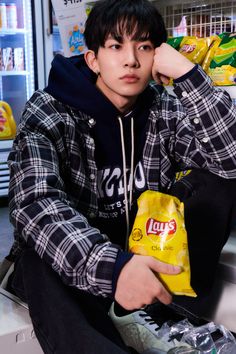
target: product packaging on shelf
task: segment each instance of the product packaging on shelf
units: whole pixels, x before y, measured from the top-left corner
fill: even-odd
[[[24,48],[20,47],[14,48],[6,47],[8,48],[0,48],[0,70],[3,71],[10,71],[14,70],[17,71],[21,71],[25,70],[24,57]]]
[[[212,59],[210,63],[208,73],[215,85],[231,85],[236,84],[236,33],[224,33],[220,35],[221,40],[218,46],[215,51]]]
[[[4,119],[5,120],[2,124],[1,122],[0,139],[0,140],[11,139],[12,139],[15,137],[16,131],[16,123],[13,116],[12,110],[10,106],[7,102],[3,101],[0,101],[0,109],[1,115]]]
[[[214,85],[226,86],[228,85],[236,85],[236,33],[223,33],[219,35],[214,35],[204,38],[200,38],[192,36],[170,37],[167,42],[169,44],[194,63],[201,65],[204,70],[211,78]]]

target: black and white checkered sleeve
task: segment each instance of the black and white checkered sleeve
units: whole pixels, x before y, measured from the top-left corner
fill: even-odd
[[[31,247],[58,273],[66,284],[70,285],[97,295],[108,296],[112,294],[112,279],[113,269],[118,250],[109,240],[96,229],[90,226],[86,218],[71,206],[68,200],[60,170],[63,166],[63,146],[59,133],[57,120],[49,117],[49,110],[40,108],[39,101],[36,113],[34,109],[28,107],[24,114],[24,118],[12,150],[9,156],[9,164],[11,176],[10,180],[9,193],[11,219],[20,237]]]
[[[180,101],[187,113],[177,126],[176,137],[176,155],[178,160],[183,162],[186,166],[205,168],[225,178],[235,178],[236,174],[236,109],[227,92],[219,88],[213,86],[211,80],[199,66],[188,79],[177,83],[174,90]]]

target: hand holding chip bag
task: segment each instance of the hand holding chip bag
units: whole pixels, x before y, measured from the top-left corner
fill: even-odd
[[[176,275],[168,275],[160,273],[157,275],[171,293],[178,295],[183,295],[195,297],[196,294],[190,285],[190,268],[188,248],[187,234],[184,221],[184,204],[177,198],[167,194],[148,190],[141,194],[138,200],[138,210],[131,234],[129,238],[129,250],[136,254],[153,256],[161,261],[171,264],[181,266],[183,271]]]

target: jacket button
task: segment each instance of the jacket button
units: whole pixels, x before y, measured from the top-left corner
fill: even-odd
[[[94,174],[90,174],[90,176],[89,176],[91,180],[94,180],[95,179],[95,175]]]
[[[210,139],[206,137],[205,136],[202,140],[203,143],[207,143],[209,140]]]
[[[193,120],[195,124],[199,124],[199,122],[200,122],[198,118],[194,118],[194,120]]]
[[[182,97],[187,97],[188,95],[189,94],[185,91],[182,92]]]
[[[93,125],[95,121],[92,117],[90,120],[89,118],[89,124],[92,125]]]

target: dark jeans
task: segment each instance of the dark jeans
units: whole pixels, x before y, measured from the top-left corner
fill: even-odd
[[[21,299],[28,303],[30,314],[36,335],[45,354],[77,354],[81,353],[96,354],[125,354],[130,353],[123,343],[111,320],[107,314],[111,304],[110,300],[99,298],[63,284],[59,276],[32,250],[25,250],[16,265],[10,286]]]
[[[28,303],[30,312],[36,335],[45,353],[68,354],[78,353],[99,354],[120,354],[130,352],[124,345],[107,314],[110,304],[110,300],[99,298],[64,285],[57,274],[45,264],[33,250],[26,250],[18,261],[9,285],[17,295]],[[184,201],[185,207],[185,219],[188,236],[192,281],[192,285],[200,297],[206,295],[213,283],[221,250],[229,235],[231,223],[234,219],[235,212],[234,208],[236,193],[236,181],[228,181],[208,173],[200,171],[195,171],[175,184],[170,192]]]
[[[233,223],[235,224],[236,218],[236,180],[228,180],[221,178],[206,171],[196,170],[174,184],[170,192],[184,202],[185,218],[185,224],[188,236],[188,242],[191,271],[191,284],[198,295],[204,295],[211,289],[213,284],[221,251],[223,247],[228,239]]]

